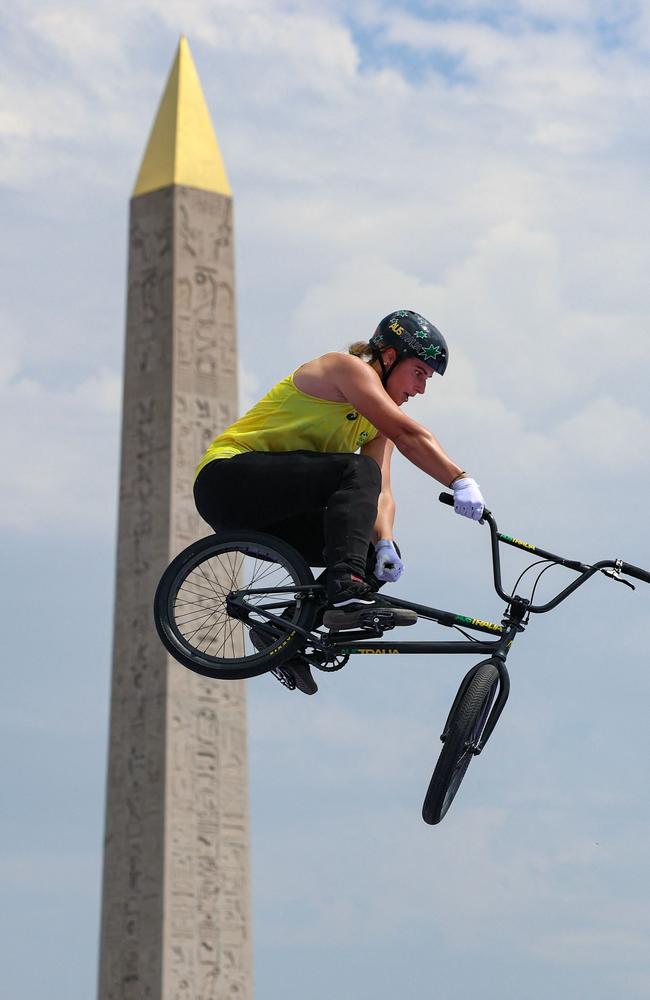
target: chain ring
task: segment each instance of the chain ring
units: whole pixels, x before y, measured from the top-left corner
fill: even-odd
[[[349,659],[349,654],[344,654],[334,654],[332,658],[327,662],[322,663],[318,663],[310,661],[311,665],[325,672],[334,672],[343,668],[347,663]]]

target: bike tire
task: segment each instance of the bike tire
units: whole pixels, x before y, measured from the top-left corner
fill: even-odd
[[[447,735],[437,762],[423,803],[422,816],[427,825],[436,825],[443,819],[456,795],[474,754],[471,747],[477,743],[487,720],[498,685],[499,672],[492,662],[488,661],[479,666],[447,722],[446,731]]]
[[[263,674],[304,647],[304,639],[299,633],[282,631],[276,635],[267,629],[262,633],[269,636],[267,646],[259,650],[249,639],[250,623],[229,616],[226,607],[226,597],[230,591],[254,586],[287,587],[313,584],[314,580],[311,570],[301,555],[283,540],[258,532],[229,531],[211,535],[194,542],[175,557],[162,575],[154,599],[154,621],[159,636],[166,649],[180,663],[199,675],[220,679],[245,679]],[[295,597],[288,591],[284,618],[309,631],[313,626],[319,604],[314,597]],[[259,615],[252,625],[264,623],[265,619]],[[276,608],[269,612],[279,616],[281,612]]]

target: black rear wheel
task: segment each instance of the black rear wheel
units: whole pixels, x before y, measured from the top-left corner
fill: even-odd
[[[261,675],[304,646],[304,638],[290,627],[291,623],[310,631],[315,620],[318,604],[316,599],[295,591],[296,587],[313,585],[314,577],[302,556],[288,544],[272,536],[256,532],[224,532],[198,540],[180,553],[170,564],[161,578],[154,600],[154,619],[159,636],[169,653],[183,665],[201,675],[224,679],[240,679]],[[287,626],[270,625],[261,610],[283,619]],[[233,595],[239,591],[250,610],[245,610]]]
[[[488,717],[498,685],[499,673],[494,664],[488,661],[479,666],[461,697],[457,700],[447,721],[444,744],[430,782],[423,805],[422,815],[425,822],[434,826],[442,820],[449,808],[458,790],[473,756]]]

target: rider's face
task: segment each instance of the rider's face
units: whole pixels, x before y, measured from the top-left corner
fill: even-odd
[[[389,395],[397,405],[401,406],[411,397],[425,392],[428,380],[433,373],[431,368],[416,358],[408,357],[400,362],[389,377],[387,390]]]

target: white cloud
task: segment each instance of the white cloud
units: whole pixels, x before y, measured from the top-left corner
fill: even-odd
[[[244,366],[240,356],[238,362],[239,409],[242,413],[251,408],[264,393],[266,389],[262,384],[259,374]]]
[[[90,374],[68,390],[52,388],[14,369],[0,384],[0,434],[3,457],[1,486],[4,499],[0,523],[3,529],[31,534],[54,528],[59,532],[108,531],[113,530],[117,467],[117,431],[121,398],[121,378],[108,370]]]
[[[32,4],[32,13],[25,18],[24,26],[61,59],[68,68],[88,70],[94,65],[100,67],[104,64],[119,63],[123,55],[123,29],[129,7],[119,2],[113,5],[113,17],[109,17],[109,8],[105,5],[99,4],[92,9],[65,3]],[[91,79],[85,82],[92,88],[93,83]]]
[[[486,70],[493,69],[511,54],[515,42],[513,38],[486,24],[448,20],[440,21],[430,20],[401,13],[391,13],[387,21],[385,36],[387,41],[394,44],[404,44],[417,49],[437,49],[465,59],[470,67]]]
[[[536,18],[547,18],[555,22],[586,20],[594,12],[594,8],[603,5],[593,0],[568,0],[564,2],[560,0],[518,0],[517,5],[522,12]],[[613,6],[610,2],[609,6]]]

